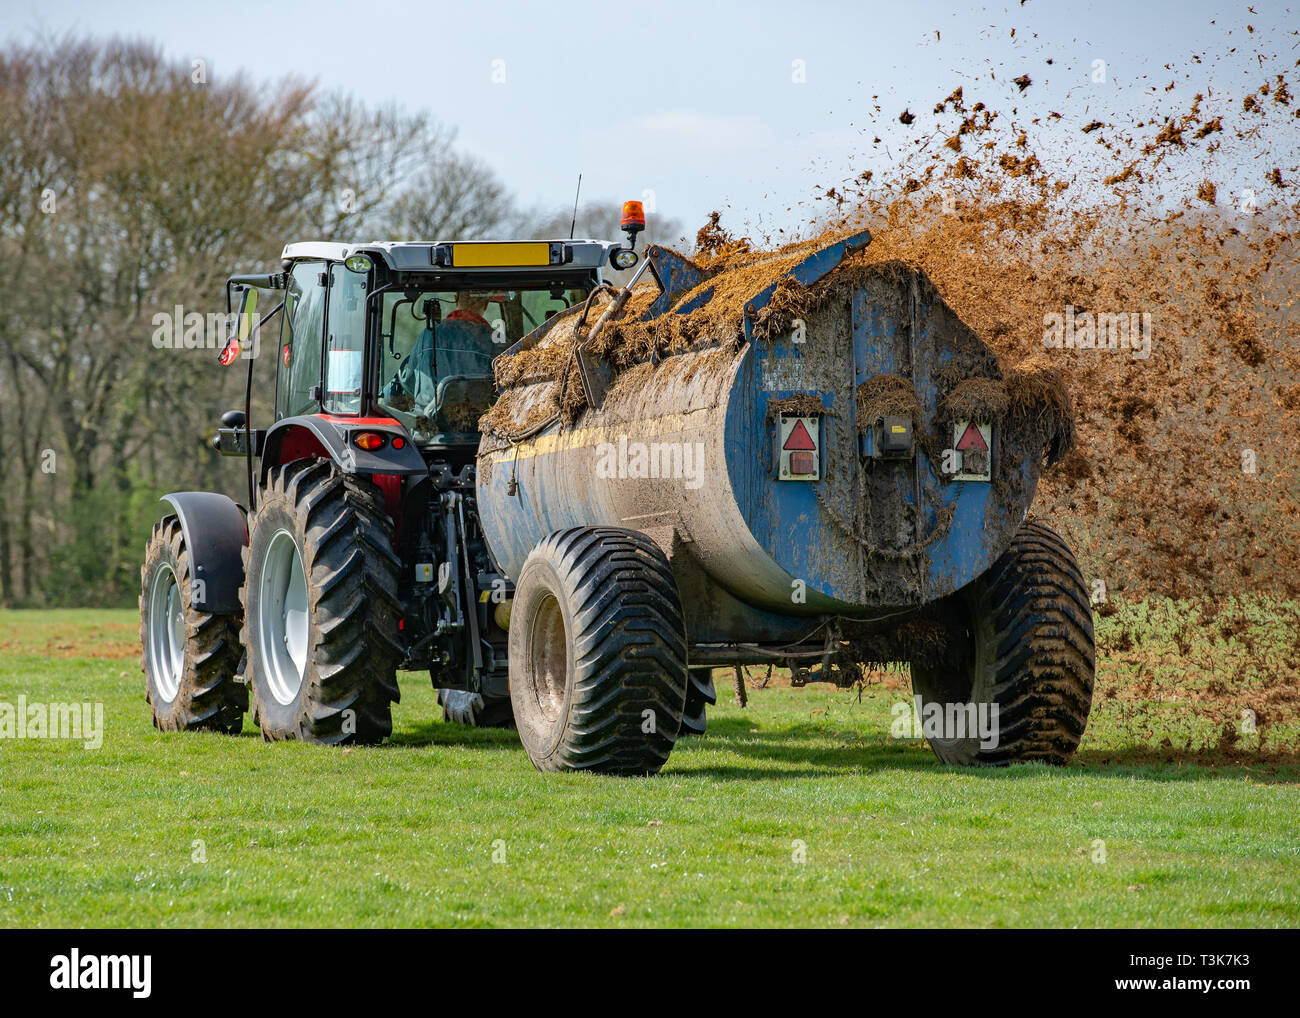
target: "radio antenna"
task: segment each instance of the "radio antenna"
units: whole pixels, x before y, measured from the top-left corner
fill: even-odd
[[[580,172],[578,179],[577,190],[575,194],[575,199],[573,213],[573,217],[571,223],[570,239],[574,239],[574,234],[576,227],[576,218],[581,187],[582,174]]]

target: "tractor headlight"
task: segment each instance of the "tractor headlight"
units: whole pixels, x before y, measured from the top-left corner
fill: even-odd
[[[621,270],[629,269],[636,265],[639,260],[639,255],[633,250],[625,248],[620,248],[612,252],[610,258],[611,265],[615,268]]]
[[[370,258],[363,254],[354,254],[346,259],[344,263],[346,268],[351,271],[359,273],[368,273],[372,267],[372,262]]]

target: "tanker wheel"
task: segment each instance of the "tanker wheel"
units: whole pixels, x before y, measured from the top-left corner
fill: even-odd
[[[236,680],[240,660],[239,615],[202,612],[191,605],[191,572],[182,529],[175,515],[156,523],[146,549],[140,598],[142,665],[146,678],[146,700],[151,706],[153,725],[161,731],[207,730],[228,734],[239,734],[248,705],[247,688]]]
[[[708,705],[716,704],[717,697],[712,675],[713,669],[709,667],[689,668],[687,692],[680,735],[685,736],[705,734],[707,725],[706,710]]]
[[[519,574],[509,626],[510,689],[516,725],[530,760],[541,771],[583,770],[622,775],[656,774],[669,756],[681,728],[687,685],[686,648],[682,611],[674,576],[663,552],[650,539],[634,531],[603,527],[571,529],[553,534],[532,550]]]
[[[382,508],[382,494],[370,482],[341,472],[326,460],[299,460],[271,470],[250,523],[249,546],[245,549],[244,624],[243,637],[256,720],[266,741],[297,740],[329,744],[376,743],[391,733],[391,702],[400,699],[395,672],[402,655],[398,639],[400,605],[396,598],[400,564],[392,549],[393,527]]]
[[[934,752],[944,763],[969,765],[1038,761],[1063,765],[1076,751],[1085,729],[1093,694],[1095,650],[1091,610],[1083,577],[1069,548],[1053,530],[1037,521],[1024,523],[1007,551],[981,577],[951,599],[953,645],[959,649],[958,660],[945,665],[915,661],[911,663],[913,691],[922,701],[922,725],[927,705],[962,708],[974,703],[977,714],[972,720],[967,707],[965,726],[985,712],[985,733],[996,732],[996,738],[953,737],[964,730],[951,726],[935,737],[925,732]],[[998,705],[997,723],[993,726],[991,706]]]
[[[437,699],[442,709],[443,721],[477,727],[514,728],[514,718],[510,697],[493,697],[469,691],[438,688]]]

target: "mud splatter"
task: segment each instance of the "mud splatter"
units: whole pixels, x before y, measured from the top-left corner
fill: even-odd
[[[936,111],[931,119],[916,115],[908,150],[825,187],[808,233],[870,229],[874,240],[855,262],[903,261],[923,268],[951,308],[998,354],[1001,373],[965,367],[943,385],[948,410],[996,414],[1002,402],[989,392],[957,391],[962,378],[1001,377],[1007,389],[1007,412],[1025,415],[1042,432],[1046,459],[1059,464],[1040,481],[1036,508],[1075,548],[1086,576],[1132,596],[1218,597],[1246,589],[1300,595],[1300,224],[1294,187],[1300,148],[1294,107],[1275,98],[1293,75],[1290,29],[1276,56],[1253,34],[1253,80],[1216,70],[1214,53],[1189,54],[1190,80],[1171,91],[1152,89],[1142,110],[1109,109],[1090,91],[1087,106],[1055,110],[1037,104],[1040,81],[1022,95],[1003,78],[912,99],[911,107]],[[1049,321],[1067,316],[1090,327],[1054,347],[1049,344]],[[892,117],[885,112],[864,135],[883,135]],[[1224,35],[1224,53],[1242,43]]]

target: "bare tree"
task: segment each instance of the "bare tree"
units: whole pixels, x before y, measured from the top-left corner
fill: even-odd
[[[223,371],[214,362],[220,338],[206,327],[206,312],[224,311],[222,281],[233,271],[276,267],[286,240],[324,236],[349,238],[392,215],[411,181],[450,144],[450,133],[420,116],[367,108],[342,96],[317,96],[310,86],[289,79],[267,89],[237,77],[208,81],[144,41],[66,39],[10,46],[0,52],[0,275],[7,296],[0,317],[0,425],[13,455],[0,458],[0,601],[124,599],[135,583],[138,543],[159,491],[236,480],[206,443],[220,411],[242,403],[243,371]],[[205,322],[196,342],[180,343],[180,310]],[[271,368],[258,365],[260,393],[270,391]],[[155,322],[172,318],[171,334],[160,345]]]

